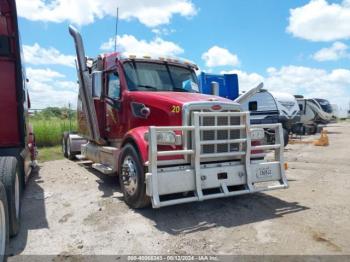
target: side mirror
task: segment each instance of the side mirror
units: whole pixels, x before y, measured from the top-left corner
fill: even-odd
[[[92,73],[92,96],[95,98],[101,98],[102,96],[103,77],[103,72],[101,71],[96,71]]]
[[[197,84],[189,79],[190,80],[186,80],[182,82],[182,88],[185,90],[190,91],[192,90],[196,92],[199,92],[199,88]]]

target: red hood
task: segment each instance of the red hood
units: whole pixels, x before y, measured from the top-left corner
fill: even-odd
[[[123,97],[130,103],[132,108],[133,102],[143,104],[150,109],[150,116],[146,119],[137,118],[133,116],[130,122],[134,127],[141,126],[148,126],[152,125],[157,126],[181,126],[183,123],[182,115],[184,105],[188,103],[193,103],[197,102],[202,103],[208,102],[209,105],[213,105],[223,103],[235,104],[230,100],[214,96],[197,93],[179,92],[162,92],[140,91],[130,91]]]
[[[156,101],[157,105],[158,103],[179,105],[181,106],[186,103],[193,102],[211,101],[214,102],[216,101],[221,102],[232,102],[231,100],[215,96],[202,94],[198,93],[178,92],[160,92],[138,91],[133,91],[129,93],[132,98],[138,102],[142,102],[146,104],[151,104]]]

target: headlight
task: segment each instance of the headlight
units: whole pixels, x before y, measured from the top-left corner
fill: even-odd
[[[181,135],[176,135],[175,132],[171,131],[157,131],[156,134],[157,144],[160,145],[181,145],[182,143],[182,139]],[[149,134],[148,132],[144,135],[146,141],[149,141]]]
[[[265,135],[264,129],[260,128],[253,128],[255,129],[251,129],[251,140],[260,140],[264,139]]]

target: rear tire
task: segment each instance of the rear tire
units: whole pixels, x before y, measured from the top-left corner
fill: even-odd
[[[122,150],[120,156],[119,169],[118,171],[121,190],[124,196],[124,201],[130,206],[135,209],[140,208],[147,207],[150,203],[150,198],[146,194],[145,174],[144,169],[141,163],[140,157],[134,147],[130,144],[126,144]]]
[[[289,139],[289,132],[285,129],[283,129],[284,144],[284,147],[288,145]]]
[[[26,186],[26,180],[25,165],[25,161],[21,158],[23,157],[20,157],[17,159],[20,172],[20,183],[21,195],[22,197],[22,193],[23,193]]]
[[[0,238],[0,262],[3,262],[7,260],[6,252],[9,241],[9,228],[8,207],[6,194],[6,191],[4,186],[0,181],[0,233],[1,231]]]
[[[67,143],[69,135],[69,133],[68,132],[64,132],[62,138],[62,152],[65,158],[68,158],[67,147]]]
[[[75,159],[75,155],[77,155],[71,151],[71,143],[69,138],[68,136],[67,143],[66,142],[67,146],[66,148],[67,153],[67,157],[69,160],[73,160]]]
[[[21,203],[20,194],[21,196],[20,189],[20,172],[17,160],[15,157],[0,157],[0,179],[4,186],[6,191],[7,198],[8,204],[9,226],[9,233],[10,237],[17,235],[19,231],[20,225],[20,217]]]
[[[64,155],[64,157],[68,158],[70,160],[74,160],[76,154],[71,151],[71,147],[69,135],[71,134],[68,132],[64,132],[62,139],[62,151]]]

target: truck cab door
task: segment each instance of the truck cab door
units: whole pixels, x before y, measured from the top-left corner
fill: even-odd
[[[120,80],[117,71],[110,71],[106,73],[106,95],[105,99],[106,103],[106,132],[108,140],[113,140],[121,138],[122,129],[120,113],[121,109],[121,95]]]

